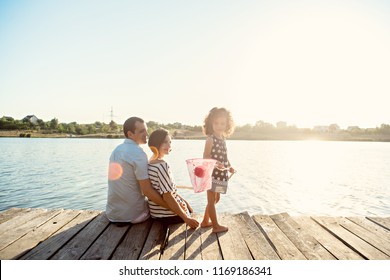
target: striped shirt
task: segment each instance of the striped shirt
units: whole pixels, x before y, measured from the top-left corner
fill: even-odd
[[[179,205],[184,202],[180,196],[178,196],[177,191],[176,185],[172,176],[168,163],[164,161],[154,163],[149,163],[148,168],[149,179],[150,179],[153,188],[158,191],[160,195],[165,194],[163,193],[171,192],[173,197],[175,198]],[[176,216],[174,212],[155,203],[149,199],[148,204],[149,202],[150,213],[152,217],[157,218],[169,217]],[[187,215],[191,215],[188,212]]]

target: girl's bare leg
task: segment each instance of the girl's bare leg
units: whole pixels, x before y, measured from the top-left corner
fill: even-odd
[[[204,216],[202,221],[200,225],[202,227],[208,227],[212,226],[212,223],[210,219],[209,210],[209,195],[210,191],[207,191],[207,200],[208,202],[206,206]]]
[[[228,228],[219,224],[217,218],[216,209],[215,207],[216,201],[219,201],[219,193],[215,193],[210,191],[207,192],[208,203],[205,212],[204,218],[201,224],[202,227],[210,226],[212,225],[214,233],[226,231],[228,230]]]
[[[208,208],[208,206],[206,206],[204,216],[202,221],[200,225],[202,227],[208,227],[212,226],[212,223],[210,219]]]

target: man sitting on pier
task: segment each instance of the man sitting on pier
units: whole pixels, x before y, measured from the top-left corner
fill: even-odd
[[[117,146],[112,153],[110,158],[108,180],[108,192],[106,210],[106,215],[111,222],[138,223],[142,222],[149,218],[149,210],[147,198],[164,207],[168,208],[168,206],[157,191],[153,189],[149,180],[148,171],[148,161],[147,156],[140,146],[147,143],[147,128],[145,123],[141,118],[135,117],[131,117],[124,122],[123,131],[126,138],[123,143]]]

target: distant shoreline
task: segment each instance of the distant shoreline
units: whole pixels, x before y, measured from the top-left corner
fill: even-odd
[[[264,141],[306,141],[310,140],[317,141],[343,141],[366,142],[390,142],[390,135],[366,135],[354,136],[343,134],[312,134],[306,135],[298,133],[279,135],[252,133],[235,133],[228,139],[231,140]],[[0,138],[66,138],[89,139],[124,139],[123,133],[105,133],[81,135],[54,133],[42,133],[34,131],[26,131],[17,130],[13,131],[0,131]],[[176,135],[172,138],[180,140],[203,140],[207,138],[201,133],[182,133],[180,135]]]

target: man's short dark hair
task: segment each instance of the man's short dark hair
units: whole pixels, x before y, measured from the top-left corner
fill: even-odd
[[[129,131],[133,133],[135,133],[135,123],[138,122],[144,123],[144,120],[138,117],[130,117],[124,122],[123,127],[123,131],[126,138],[128,138],[127,134],[128,134]]]

